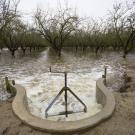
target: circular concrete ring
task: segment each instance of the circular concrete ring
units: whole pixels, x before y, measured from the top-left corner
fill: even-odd
[[[98,124],[111,116],[115,108],[115,100],[113,94],[108,90],[104,84],[104,79],[99,79],[96,83],[96,90],[97,102],[103,105],[103,109],[98,113],[91,117],[86,118],[81,120],[69,122],[60,122],[45,120],[32,115],[29,110],[28,108],[27,101],[27,97],[25,88],[20,85],[14,85],[16,92],[17,93],[12,104],[12,107],[13,111],[18,118],[23,122],[28,125],[36,129],[48,132],[55,133],[64,133],[75,132],[87,129],[97,125]]]

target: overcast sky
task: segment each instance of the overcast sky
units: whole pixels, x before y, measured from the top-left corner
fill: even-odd
[[[68,3],[69,7],[76,8],[79,15],[82,16],[87,16],[96,18],[100,17],[104,17],[107,13],[107,11],[112,9],[113,4],[116,2],[126,2],[126,0],[25,0],[20,0],[20,3],[18,9],[25,14],[25,20],[29,20],[30,18],[29,16],[35,11],[37,7],[41,7],[43,9],[48,9],[46,8],[52,9],[56,9],[58,6],[60,1],[61,5],[64,6],[67,1],[68,1]],[[131,1],[133,0],[128,0],[128,2]]]

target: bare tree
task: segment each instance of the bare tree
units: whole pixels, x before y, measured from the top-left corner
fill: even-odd
[[[126,58],[127,54],[133,49],[134,45],[133,43],[135,39],[135,21],[134,10],[131,10],[135,7],[131,7],[127,4],[125,8],[123,7],[121,3],[119,4],[115,4],[113,8],[113,10],[114,11],[110,12],[111,16],[110,19],[111,23],[112,31],[114,31],[117,42],[118,45],[122,48],[123,52],[123,58]]]
[[[13,0],[11,4],[11,1],[9,0],[10,1],[4,0],[2,0],[2,13],[0,25],[1,25],[0,30],[2,39],[4,43],[11,53],[13,57],[15,55],[15,51],[17,50],[19,46],[18,39],[18,35],[17,35],[20,29],[21,26],[22,28],[22,25],[17,12],[17,8],[19,3],[19,1],[15,1]]]
[[[37,28],[41,35],[43,35],[46,40],[47,40],[51,47],[52,48],[58,53],[58,56],[61,56],[61,51],[66,40],[69,39],[70,35],[77,29],[79,22],[79,20],[76,14],[72,14],[70,10],[70,9],[66,8],[68,9],[60,10],[54,15],[53,16],[48,13],[44,13],[40,10],[38,9],[35,15],[35,20]]]
[[[12,20],[16,17],[17,13],[16,15],[17,9],[17,7],[19,3],[19,0],[18,1],[10,0],[0,0],[0,35],[1,33],[4,29],[4,27],[5,29],[7,25],[11,22],[12,22]]]

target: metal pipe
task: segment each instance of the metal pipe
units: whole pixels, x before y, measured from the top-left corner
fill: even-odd
[[[67,72],[63,73],[65,74],[65,116],[68,117],[68,110],[67,97]]]
[[[65,74],[65,87],[67,87],[67,72],[63,73]]]
[[[87,112],[87,108],[85,104],[83,102],[72,90],[68,88],[68,91],[81,103],[84,107],[84,112]]]
[[[52,106],[55,102],[60,96],[63,92],[64,90],[63,88],[57,95],[47,108],[45,111],[45,115],[47,119],[48,115],[47,113]]]
[[[15,80],[12,80],[12,84],[15,85]]]
[[[48,115],[48,112],[49,110],[55,102],[60,96],[64,91],[65,93],[65,112],[64,112],[61,114],[61,113],[58,115],[64,115],[62,114],[64,113],[67,118],[69,113],[70,115],[71,113],[72,112],[68,111],[68,101],[67,103],[68,99],[67,100],[68,97],[67,92],[69,91],[84,107],[84,112],[87,112],[87,107],[83,102],[72,90],[67,87],[67,72],[64,72],[65,82],[65,87],[63,87],[56,97],[54,99],[50,104],[45,111],[45,115],[47,119]]]
[[[105,86],[107,84],[106,80],[107,76],[107,66],[105,66],[104,69],[104,77],[105,81],[104,79]]]
[[[65,115],[65,112],[61,112],[57,114],[51,114],[47,116],[49,117],[57,116],[61,115]],[[68,114],[70,114],[81,113],[85,111],[83,110],[79,111],[75,111],[77,112],[69,111],[68,110]]]
[[[104,73],[106,79],[107,73],[107,66],[105,66],[105,70]]]
[[[65,116],[68,117],[68,110],[67,97],[67,88],[65,88]]]
[[[51,66],[50,65],[49,70],[51,73],[52,71]]]

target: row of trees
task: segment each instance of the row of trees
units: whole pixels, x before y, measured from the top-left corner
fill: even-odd
[[[26,50],[28,47],[31,52],[31,49],[36,47],[37,48],[44,46],[44,40],[40,35],[40,34],[36,32],[35,28],[32,27],[25,24],[24,23],[21,19],[21,15],[19,13],[17,9],[19,2],[20,1],[10,0],[1,0],[0,3],[0,49],[4,48],[4,47],[8,48],[11,53],[11,54],[14,58],[15,54],[15,50],[16,52],[19,48],[23,51],[24,55]]]
[[[36,27],[38,31],[48,42],[52,48],[57,51],[59,56],[61,55],[61,51],[64,46],[73,47],[77,47],[75,48],[81,47],[83,51],[87,49],[89,47],[97,55],[99,51],[102,51],[106,49],[111,49],[124,52],[123,53],[123,58],[126,58],[127,54],[135,48],[135,4],[133,3],[129,5],[127,2],[124,6],[124,4],[120,3],[121,4],[117,4],[113,5],[113,10],[109,12],[108,18],[105,20],[95,20],[91,19],[90,21],[85,20],[87,19],[82,19],[77,16],[76,13],[71,12],[71,9],[66,8],[65,10],[60,10],[54,15],[53,16],[40,10],[37,10],[37,12],[35,16]]]
[[[22,50],[24,54],[27,48],[30,49],[45,46],[47,45],[54,50],[55,50],[58,56],[61,56],[61,52],[64,47],[75,47],[77,52],[80,47],[84,52],[88,48],[95,52],[96,56],[100,52],[105,50],[110,49],[117,51],[123,51],[123,58],[126,58],[127,54],[135,48],[135,3],[130,4],[126,3],[126,5],[122,4],[115,4],[112,11],[110,11],[108,16],[106,20],[101,19],[97,20],[81,18],[70,8],[60,9],[56,12],[52,14],[49,12],[40,10],[42,9],[38,9],[34,15],[34,23],[33,27],[27,25],[22,22],[21,17],[17,9],[19,2],[12,0],[1,0],[0,3],[0,46],[1,48],[5,46],[9,49],[13,57],[15,52],[19,48],[23,49]]]

